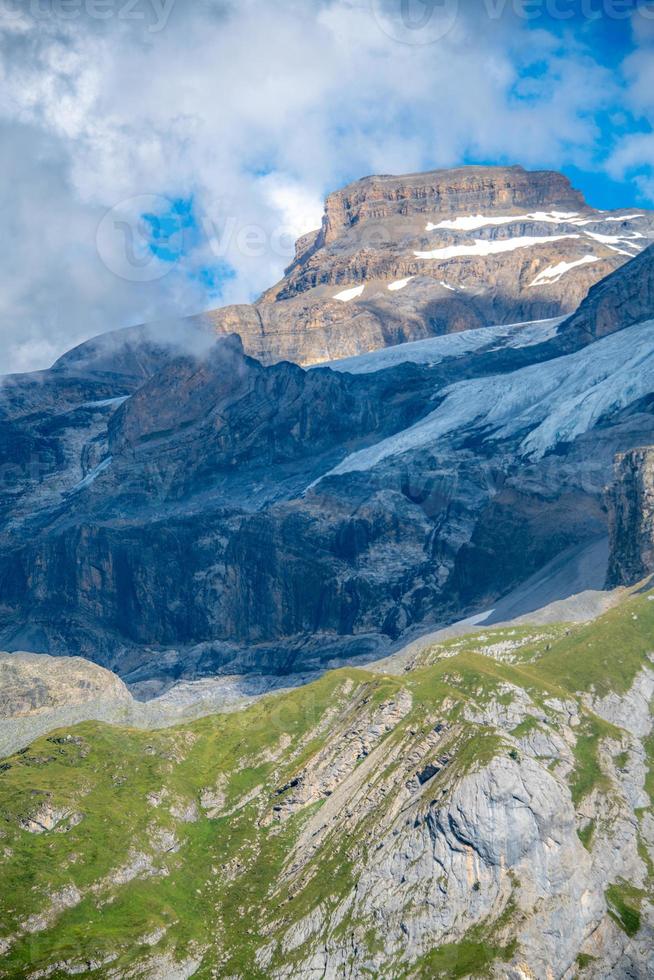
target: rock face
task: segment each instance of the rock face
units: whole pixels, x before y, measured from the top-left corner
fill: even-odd
[[[24,717],[62,707],[75,706],[96,700],[131,702],[131,695],[120,679],[110,672],[94,664],[79,658],[52,658],[29,654],[0,655],[0,718]]]
[[[426,214],[435,209],[438,214],[463,215],[469,208],[472,214],[503,210],[544,211],[553,203],[567,211],[585,209],[586,203],[582,194],[574,189],[563,175],[553,172],[527,172],[520,168],[467,167],[458,169],[408,175],[401,177],[386,176],[366,177],[327,198],[321,241],[328,245],[339,239],[343,232],[362,222],[399,215]]]
[[[124,684],[116,675],[94,664],[80,658],[62,657],[57,658],[33,654],[16,653],[9,655],[0,653],[0,757],[22,749],[39,736],[65,726],[92,719],[126,723],[134,703],[133,698]],[[42,817],[36,821],[42,827],[48,822]]]
[[[267,364],[284,358],[306,365],[357,355],[410,341],[496,324],[516,323],[563,315],[577,309],[590,287],[628,261],[654,240],[654,215],[641,210],[606,213],[592,210],[564,176],[550,172],[528,172],[520,168],[471,167],[399,177],[367,177],[328,197],[322,229],[298,241],[296,257],[282,281],[264,294],[254,306],[235,306],[214,311],[204,319],[218,333],[239,333],[248,353]]]
[[[615,465],[615,480],[608,493],[609,519],[611,550],[608,577],[608,585],[631,585],[654,573],[654,447],[647,447],[633,450],[617,457]]]
[[[562,326],[559,340],[570,349],[574,349],[649,318],[654,310],[654,246],[649,246],[640,256],[592,288],[577,312]]]
[[[39,479],[30,478],[33,459],[23,459],[24,480],[2,499],[7,513],[0,570],[4,621],[9,628],[7,648],[50,652],[81,651],[107,665],[126,666],[125,639],[134,652],[133,666],[142,661],[141,645],[219,643],[206,653],[216,668],[234,658],[233,644],[267,642],[323,628],[346,633],[356,602],[337,578],[355,547],[337,514],[332,522],[319,505],[304,508],[302,494],[313,481],[339,461],[344,444],[354,448],[412,423],[424,411],[419,372],[403,371],[400,387],[381,376],[372,387],[365,379],[328,371],[307,372],[287,362],[267,369],[244,356],[238,339],[225,339],[201,357],[171,352],[160,373],[144,383],[133,400],[120,396],[97,403],[84,402],[56,415],[58,402],[42,415],[8,419],[8,427],[17,435],[43,428],[52,433],[52,409],[57,419],[55,437],[49,436],[51,468]],[[358,532],[381,537],[405,526],[410,535],[417,519],[398,508],[393,515],[380,510],[378,528]],[[20,627],[10,626],[12,605],[26,603],[33,609]],[[280,655],[264,648],[259,656],[277,671]],[[104,640],[85,624],[101,620]],[[375,601],[371,592],[363,587],[367,607]],[[311,551],[318,545],[324,554],[318,563]],[[115,391],[125,390],[123,378],[117,378]]]

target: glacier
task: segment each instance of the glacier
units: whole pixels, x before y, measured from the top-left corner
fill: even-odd
[[[466,436],[477,430],[486,442],[519,438],[518,455],[536,461],[558,444],[571,441],[595,427],[602,418],[627,407],[654,391],[654,320],[648,320],[598,341],[590,347],[545,363],[527,366],[512,373],[458,382],[444,389],[442,402],[433,412],[409,428],[347,457],[324,476],[369,470],[388,457],[436,445],[442,440]]]

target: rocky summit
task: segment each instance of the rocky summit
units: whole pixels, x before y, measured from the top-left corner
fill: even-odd
[[[473,167],[419,175],[365,178],[328,198],[322,229],[302,239],[285,278],[254,305],[102,335],[66,354],[47,371],[1,379],[0,399],[0,816],[0,977],[23,978],[341,980],[454,978],[624,980],[654,976],[654,746],[652,732],[654,681],[654,216],[645,210],[593,211],[562,175]]]
[[[654,214],[640,208],[606,213],[592,209],[563,175],[550,172],[529,172],[520,168],[470,167],[401,177],[367,177],[328,197],[321,229],[297,242],[297,253],[283,280],[263,295],[255,305],[223,308],[207,316],[216,332],[241,334],[246,351],[266,364],[285,358],[308,366],[403,343],[495,324],[510,324],[560,316],[574,312],[591,287],[644,250],[654,239]]]

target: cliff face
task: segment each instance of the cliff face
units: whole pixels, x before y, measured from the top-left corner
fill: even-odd
[[[376,366],[390,351],[369,355],[335,370],[282,363],[266,367],[244,355],[239,339],[225,338],[198,355],[170,348],[141,384],[117,370],[112,397],[99,399],[91,379],[72,398],[69,373],[62,368],[40,380],[38,404],[31,379],[15,380],[7,395],[5,427],[16,460],[0,498],[0,648],[88,656],[135,683],[250,672],[283,674],[311,670],[335,658],[380,654],[411,630],[486,607],[572,545],[587,543],[606,532],[601,500],[615,453],[652,440],[653,351],[648,323],[619,332],[570,356],[543,358],[554,325],[547,323],[524,329],[494,329],[397,348],[390,363]]]
[[[238,332],[247,352],[267,364],[285,358],[306,366],[360,354],[407,342],[494,324],[525,322],[574,312],[593,285],[642,251],[654,238],[654,215],[643,210],[600,212],[591,209],[563,175],[550,172],[528,172],[520,168],[470,167],[401,177],[368,177],[328,196],[322,228],[298,241],[297,253],[283,280],[265,293],[254,306],[234,306],[213,311],[204,318],[217,333]]]
[[[608,579],[609,585],[631,585],[654,573],[654,447],[636,449],[618,456],[615,465],[615,480],[608,493],[609,521],[611,547]]]
[[[306,372],[289,362],[266,368],[244,356],[239,338],[225,338],[199,357],[171,349],[160,368],[128,398],[123,377],[116,375],[115,397],[92,402],[88,387],[63,411],[52,378],[41,391],[41,413],[7,419],[6,428],[17,448],[32,434],[15,466],[15,478],[0,498],[7,519],[0,535],[0,614],[9,648],[81,652],[123,671],[159,672],[143,649],[155,645],[197,647],[192,659],[210,673],[241,659],[241,644],[262,645],[245,656],[251,667],[264,664],[274,672],[293,669],[293,648],[315,632],[348,636],[358,621],[364,634],[380,598],[389,610],[393,603],[386,584],[376,592],[367,574],[351,576],[348,571],[369,548],[394,538],[413,550],[427,533],[424,519],[398,495],[377,503],[366,489],[328,505],[304,496],[312,483],[340,460],[344,446],[355,449],[413,423],[424,411],[424,380],[419,370],[401,370],[401,378],[368,380],[330,371]],[[400,562],[389,574],[399,584],[406,573]],[[16,405],[19,386],[16,381],[7,410]],[[44,441],[43,458],[32,448],[38,438]],[[329,656],[324,634],[314,645]],[[412,574],[422,576],[424,562]]]
[[[329,196],[326,202],[324,223],[320,239],[321,244],[331,244],[356,224],[397,216],[444,214],[454,215],[484,213],[489,211],[542,210],[554,204],[568,211],[586,209],[586,203],[581,193],[572,188],[567,178],[555,172],[527,172],[520,168],[471,167],[400,176],[373,176],[364,178]]]
[[[562,345],[570,349],[574,349],[649,318],[654,310],[654,246],[650,246],[628,264],[593,287],[577,312],[562,326],[559,334]]]

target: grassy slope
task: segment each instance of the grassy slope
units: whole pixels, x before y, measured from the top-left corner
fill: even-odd
[[[27,751],[3,762],[0,778],[0,937],[17,936],[28,917],[48,907],[48,896],[72,884],[84,894],[81,904],[60,914],[51,927],[18,938],[0,964],[0,976],[23,977],[31,970],[67,960],[100,961],[117,956],[112,966],[124,971],[152,951],[145,938],[166,929],[155,950],[171,949],[178,958],[198,948],[204,951],[199,977],[238,975],[253,978],[269,974],[255,965],[254,952],[269,941],[268,924],[296,922],[322,901],[333,905],[351,889],[355,875],[352,857],[357,845],[344,834],[314,857],[316,874],[299,887],[280,883],[285,860],[309,811],[301,812],[283,824],[258,825],[279,798],[276,794],[330,739],[329,714],[389,700],[402,686],[412,690],[413,710],[387,738],[396,739],[409,726],[419,726],[446,701],[450,721],[459,718],[462,701],[482,702],[506,682],[525,688],[536,702],[590,692],[627,691],[654,646],[654,602],[643,596],[632,599],[589,626],[540,630],[537,640],[520,648],[515,664],[501,663],[477,652],[479,646],[517,637],[514,629],[455,641],[424,658],[424,664],[400,679],[351,669],[335,671],[310,686],[264,699],[242,713],[215,716],[174,730],[146,733],[96,724],[76,726],[69,741],[60,734],[39,740]],[[466,945],[436,950],[417,967],[417,976],[484,974],[490,953],[501,957],[502,949],[473,937]],[[600,739],[613,730],[586,711],[571,788],[577,801],[603,780],[597,754]],[[498,736],[468,726],[454,753],[454,774],[509,748]],[[34,813],[44,799],[83,816],[81,823],[64,833],[31,834],[20,828],[20,820]],[[204,789],[220,785],[227,796],[221,816],[186,822],[170,813],[172,803],[197,804]],[[152,855],[152,875],[120,885],[107,878],[139,853]],[[634,897],[617,884],[610,896],[616,919],[631,930],[636,922]],[[153,845],[158,830],[172,831],[179,846],[163,854]],[[156,808],[147,797],[164,789],[169,797]],[[371,947],[384,939],[372,936]]]

